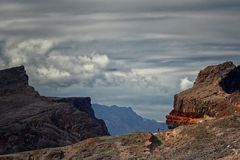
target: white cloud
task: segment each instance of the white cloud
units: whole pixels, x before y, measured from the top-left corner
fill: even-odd
[[[186,78],[181,79],[180,85],[180,89],[183,90],[185,90],[192,87],[193,83],[193,81],[191,81],[187,78],[189,77],[184,77]]]
[[[9,67],[21,65],[25,65],[31,81],[36,86],[45,86],[57,88],[66,87],[77,84],[83,87],[117,87],[141,89],[142,88],[156,90],[167,90],[169,84],[164,82],[169,77],[164,75],[165,79],[161,75],[174,70],[165,68],[160,69],[158,68],[147,69],[143,68],[132,68],[124,63],[120,66],[114,63],[107,55],[94,52],[82,54],[78,54],[79,50],[73,49],[71,53],[66,54],[61,48],[62,43],[56,42],[58,41],[39,39],[33,39],[20,42],[8,42],[5,47],[5,51],[3,54],[7,59],[8,64],[6,65]],[[117,69],[114,71],[109,71],[108,67]],[[120,70],[123,66],[127,68],[126,70]]]
[[[96,53],[87,53],[84,55],[79,55],[74,53],[70,54],[66,54],[61,51],[54,49],[57,48],[59,44],[58,42],[52,40],[36,39],[19,42],[8,42],[6,46],[4,46],[4,52],[0,56],[0,58],[4,58],[8,60],[5,61],[8,62],[6,67],[11,67],[21,65],[25,65],[32,82],[36,85],[44,85],[58,87],[64,87],[75,84],[90,85],[89,83],[94,82],[94,79],[99,76],[104,74],[104,71],[110,62],[110,61],[107,55]],[[0,59],[0,65],[3,69],[2,61]]]

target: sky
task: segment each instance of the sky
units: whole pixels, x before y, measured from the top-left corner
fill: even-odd
[[[240,61],[240,0],[234,0],[104,0],[43,0],[39,1],[29,0],[0,0],[0,69],[16,66],[24,65],[30,78],[30,84],[36,88],[42,95],[51,96],[90,96],[93,103],[110,105],[129,106],[142,116],[147,118],[164,121],[166,114],[172,109],[173,95],[185,89],[191,87],[198,72],[206,66],[220,63],[231,60],[237,65]]]

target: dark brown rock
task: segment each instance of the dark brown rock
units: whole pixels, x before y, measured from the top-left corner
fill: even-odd
[[[225,63],[217,65],[207,67],[199,73],[192,88],[189,89],[175,95],[174,100],[174,109],[167,116],[167,123],[169,128],[174,128],[180,125],[185,124],[189,124],[196,123],[211,119],[218,118],[224,116],[233,114],[236,110],[236,106],[240,104],[237,100],[240,97],[238,93],[239,89],[239,82],[240,76],[239,67],[237,67],[231,62],[225,62]]]
[[[236,67],[232,70],[230,71],[226,77],[221,80],[220,85],[223,89],[226,92],[230,94],[235,92],[238,91],[239,93],[240,89],[240,66],[239,66],[237,67]]]
[[[203,84],[208,85],[213,85],[218,86],[219,82],[231,72],[229,71],[231,71],[237,67],[232,63],[234,62],[229,61],[222,64],[217,65],[209,66],[204,69],[200,71],[197,77],[197,78],[194,83],[194,86],[197,86],[203,83]]]
[[[106,127],[104,121],[97,119],[94,115],[93,109],[91,107],[91,101],[89,97],[81,98],[51,98],[40,96],[33,88],[28,85],[28,77],[23,66],[0,71],[0,146],[0,154],[4,154],[36,149],[54,147],[63,146],[75,143],[81,140],[92,137],[109,135]]]
[[[18,66],[20,67],[16,67],[4,70],[0,70],[0,96],[7,96],[7,95],[21,92],[22,93],[35,94],[39,95],[38,94],[35,90],[34,92],[34,88],[28,85],[28,76],[26,73],[24,66]]]

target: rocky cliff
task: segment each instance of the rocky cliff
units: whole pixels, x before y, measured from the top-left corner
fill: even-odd
[[[28,83],[28,77],[23,66],[13,68],[0,71],[0,154],[4,154],[36,149],[54,147],[63,146],[71,144],[87,138],[99,136],[109,135],[105,123],[101,120],[97,119],[94,115],[93,109],[91,107],[91,102],[90,98],[51,98],[40,96]]]
[[[211,119],[217,118],[225,116],[230,115],[239,110],[240,102],[240,96],[239,92],[240,88],[240,67],[235,66],[232,62],[225,62],[225,63],[213,66],[209,66],[202,70],[199,73],[192,88],[189,89],[175,95],[174,100],[174,109],[167,116],[167,123],[169,128],[174,128],[180,125],[185,124],[189,124],[201,122]]]
[[[0,96],[6,96],[19,93],[30,94],[34,95],[38,95],[38,94],[35,90],[34,92],[34,88],[28,85],[28,79],[29,79],[24,68],[24,66],[19,66],[21,67],[17,67],[4,70],[0,70]]]

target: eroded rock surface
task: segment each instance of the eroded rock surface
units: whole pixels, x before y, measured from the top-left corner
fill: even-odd
[[[239,92],[240,86],[240,67],[236,67],[232,62],[225,62],[225,63],[217,65],[207,67],[201,71],[198,75],[192,88],[189,89],[175,95],[174,100],[174,109],[167,116],[167,123],[169,128],[174,128],[180,125],[185,124],[190,124],[195,123],[202,122],[206,120],[217,118],[232,114],[239,109],[236,108],[240,103],[240,96]]]
[[[91,101],[89,97],[83,98],[51,98],[40,96],[34,89],[34,88],[28,85],[28,77],[23,66],[0,71],[0,154],[4,154],[36,149],[63,146],[75,143],[81,140],[92,137],[109,135],[105,123],[101,120],[95,118],[94,113],[91,107]]]
[[[84,140],[76,144],[67,146],[66,147],[46,149],[39,150],[8,155],[0,156],[0,160],[21,160],[30,158],[34,160],[77,160],[81,159],[94,160],[134,160],[138,159],[145,160],[216,160],[238,160],[240,156],[240,114],[230,115],[216,120],[190,125],[181,126],[172,130],[164,132],[151,134],[152,133],[133,133],[121,136],[113,137],[101,137]]]

